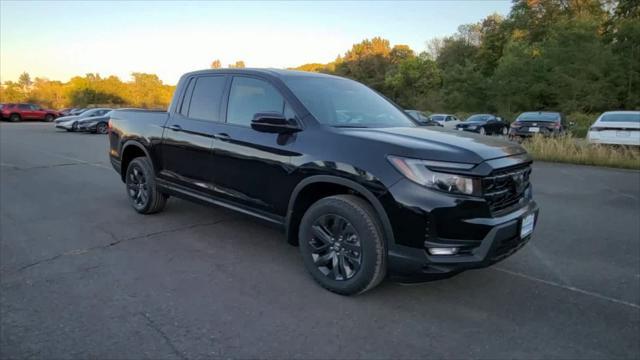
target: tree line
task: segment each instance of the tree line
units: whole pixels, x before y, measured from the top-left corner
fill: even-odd
[[[378,37],[360,42],[328,64],[313,63],[299,66],[298,70],[329,73],[354,79],[365,83],[406,108],[452,113],[493,112],[509,119],[518,112],[530,110],[556,110],[568,113],[593,113],[613,109],[640,109],[640,2],[636,0],[514,0],[510,13],[505,17],[493,14],[474,24],[461,25],[454,35],[426,41],[427,51],[417,53],[407,45],[391,45],[388,40]],[[94,104],[156,108],[167,108],[175,86],[164,84],[155,74],[133,73],[131,81],[123,81],[114,75],[104,78],[97,74],[74,77],[66,83],[39,78],[32,79],[24,72],[16,82],[6,81],[0,89],[0,102],[33,102],[56,108]],[[222,63],[215,59],[209,67],[220,68]],[[231,67],[245,67],[244,61],[236,61]]]
[[[171,99],[175,86],[165,85],[156,74],[152,74],[133,72],[131,81],[125,82],[114,76],[102,77],[98,74],[88,73],[84,77],[78,76],[74,77],[65,83],[36,77],[33,81],[29,74],[25,72],[19,78],[18,82],[6,81],[0,90],[0,101],[4,103],[21,102],[35,103],[52,108],[75,107],[84,107],[88,105],[106,105],[120,107],[127,106],[147,108],[166,108]]]
[[[558,110],[567,113],[591,113],[614,109],[640,109],[640,2],[636,0],[621,1],[589,0],[515,0],[508,16],[491,15],[474,24],[461,25],[456,33],[448,37],[432,39],[426,43],[428,51],[417,53],[406,45],[391,46],[388,40],[378,37],[362,41],[331,63],[301,65],[298,70],[321,72],[353,78],[372,87],[406,108],[455,113],[476,112],[494,112],[510,118],[518,112],[530,110]]]

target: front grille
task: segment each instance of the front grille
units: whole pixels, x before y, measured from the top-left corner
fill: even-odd
[[[499,170],[494,171],[490,176],[482,179],[483,196],[489,205],[490,209],[493,214],[498,214],[507,210],[521,201],[524,197],[524,193],[529,185],[529,179],[531,171],[530,166],[526,166]]]

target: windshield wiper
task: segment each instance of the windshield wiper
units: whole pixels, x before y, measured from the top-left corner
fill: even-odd
[[[331,127],[340,128],[368,128],[367,126],[359,125],[331,125]]]

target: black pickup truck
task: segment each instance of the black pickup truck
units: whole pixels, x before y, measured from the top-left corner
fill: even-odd
[[[374,287],[387,276],[404,281],[422,281],[448,277],[468,269],[486,267],[511,255],[530,239],[537,219],[538,209],[533,199],[530,181],[531,158],[520,145],[499,139],[432,127],[420,127],[400,108],[369,88],[355,81],[329,75],[283,70],[230,69],[198,71],[186,74],[181,78],[168,111],[114,110],[109,123],[110,158],[114,168],[120,173],[133,208],[140,213],[149,214],[162,210],[170,196],[226,207],[281,226],[289,243],[299,246],[305,267],[318,283],[336,293],[348,295],[360,293]]]

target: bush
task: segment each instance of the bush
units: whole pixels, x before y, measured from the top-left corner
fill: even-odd
[[[632,147],[588,144],[584,139],[577,139],[570,135],[565,136],[544,138],[546,137],[536,136],[526,140],[522,144],[527,150],[536,160],[567,163],[634,169],[640,170],[640,147]]]
[[[569,130],[573,137],[580,138],[585,138],[587,134],[589,128],[597,118],[599,114],[591,114],[575,112],[567,115],[567,119],[568,123],[574,123],[574,125],[569,126]]]

